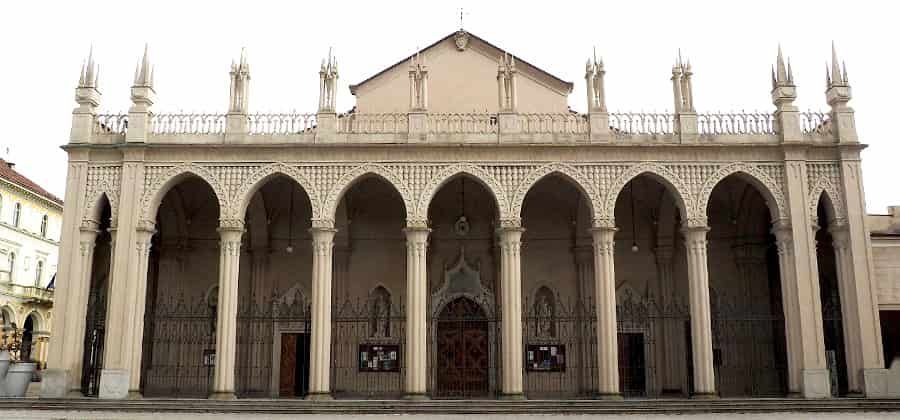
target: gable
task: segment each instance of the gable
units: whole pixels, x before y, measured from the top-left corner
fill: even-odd
[[[497,67],[503,51],[472,34],[462,33],[468,38],[465,48],[457,48],[457,37],[460,33],[455,33],[420,51],[429,71],[428,92],[428,111],[432,113],[496,113],[498,109]],[[409,108],[409,78],[407,58],[359,84],[350,86],[351,91],[357,98],[357,113],[406,113]],[[517,70],[518,113],[564,113],[568,110],[567,97],[572,89],[572,84],[555,77],[516,57]]]

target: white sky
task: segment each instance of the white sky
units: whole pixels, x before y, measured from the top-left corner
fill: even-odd
[[[129,89],[135,65],[147,41],[156,71],[157,111],[193,111],[224,112],[227,105],[229,64],[246,46],[251,67],[250,108],[255,111],[287,111],[316,112],[319,63],[332,45],[340,62],[339,110],[351,109],[354,100],[345,86],[360,81],[457,29],[459,7],[465,8],[465,29],[576,85],[569,105],[584,111],[584,63],[594,45],[606,64],[607,103],[612,111],[672,109],[670,72],[678,47],[693,63],[695,105],[698,111],[771,110],[770,71],[779,41],[792,62],[801,109],[827,109],[824,93],[824,68],[833,39],[847,64],[860,138],[871,147],[862,155],[868,212],[885,213],[887,205],[900,204],[899,149],[895,132],[897,116],[900,22],[891,1],[681,1],[493,2],[462,0],[453,2],[411,1],[226,2],[222,1],[20,1],[6,0],[0,9],[0,124],[3,128],[0,145],[10,148],[16,168],[57,195],[63,196],[67,156],[58,146],[67,143],[78,73],[91,44],[100,67],[101,111],[125,112],[130,104]]]

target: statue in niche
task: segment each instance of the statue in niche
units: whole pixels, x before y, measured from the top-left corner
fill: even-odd
[[[536,318],[536,329],[535,333],[537,337],[543,337],[548,338],[555,337],[555,308],[552,291],[543,285],[536,294],[536,299],[534,310]]]
[[[390,337],[390,325],[391,303],[390,293],[383,286],[378,286],[372,292],[370,296],[370,331],[369,336],[382,338],[386,337]]]

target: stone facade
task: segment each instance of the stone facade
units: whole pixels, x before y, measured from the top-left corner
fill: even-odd
[[[12,341],[14,333],[21,334],[25,351],[20,357],[38,362],[41,369],[45,366],[52,321],[52,310],[62,216],[62,201],[16,171],[13,163],[0,158],[0,234],[0,314],[2,318],[3,338],[0,343],[4,345]]]
[[[106,398],[194,393],[216,397],[299,395],[315,398],[384,396],[433,397],[497,396],[505,398],[682,394],[698,397],[791,394],[820,399],[833,394],[885,395],[887,387],[863,201],[859,154],[847,77],[836,64],[829,72],[827,113],[798,113],[792,72],[779,51],[772,81],[773,114],[697,113],[693,104],[691,65],[679,59],[671,72],[675,109],[673,114],[617,113],[606,110],[603,60],[590,59],[586,67],[588,114],[572,113],[564,107],[571,85],[467,32],[459,31],[351,88],[358,100],[354,112],[336,113],[337,61],[330,56],[321,66],[319,111],[315,114],[250,114],[248,107],[250,67],[244,55],[231,68],[231,98],[227,115],[155,114],[152,69],[146,52],[136,72],[128,114],[97,114],[100,98],[93,61],[87,61],[78,86],[69,145],[69,167],[60,270],[59,330],[66,333],[53,341],[45,397],[85,391]],[[104,296],[110,312],[98,317],[88,296]],[[836,312],[821,301],[831,291],[840,297]],[[817,256],[816,241],[831,244],[835,251]],[[840,333],[831,339],[832,314],[839,313]],[[102,361],[82,356],[102,349]],[[102,329],[106,340],[86,340]]]

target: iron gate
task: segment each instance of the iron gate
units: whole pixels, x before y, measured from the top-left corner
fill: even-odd
[[[466,297],[459,297],[448,302],[431,322],[434,347],[432,367],[435,380],[432,394],[437,398],[484,398],[491,397],[497,393],[497,357],[500,346],[500,320],[487,314],[483,308],[473,300]]]
[[[106,292],[105,288],[92,285],[88,299],[86,323],[83,352],[81,384],[81,391],[84,395],[93,397],[98,396],[103,361],[105,332],[106,310]]]

